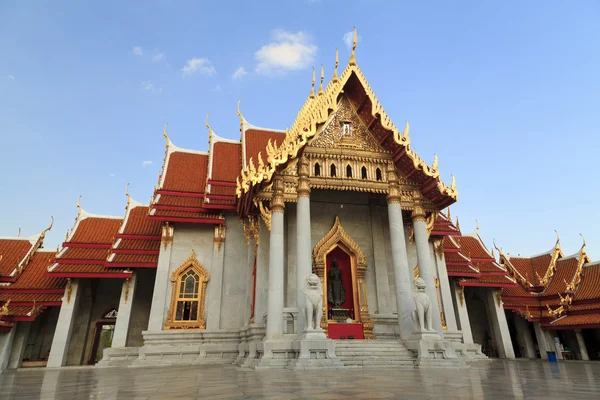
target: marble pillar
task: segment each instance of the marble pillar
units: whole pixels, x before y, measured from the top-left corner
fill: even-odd
[[[495,340],[500,358],[513,359],[515,358],[514,350],[512,344],[509,329],[500,294],[499,289],[489,289],[485,288],[486,296],[486,300],[488,311],[488,315],[493,331],[493,337]]]
[[[387,198],[388,206],[388,214],[390,229],[390,238],[392,254],[392,264],[393,266],[399,329],[401,339],[406,340],[410,339],[413,329],[413,323],[411,315],[414,308],[411,286],[411,271],[408,264],[407,252],[404,231],[402,212],[400,202],[400,193],[395,168],[388,169],[389,191]]]
[[[15,336],[16,336],[16,330],[17,332],[18,322],[16,327],[14,325],[10,332],[0,333],[0,372],[4,370],[8,367],[9,360],[11,353]]]
[[[226,226],[215,226],[215,234],[213,246],[212,258],[210,276],[210,280],[208,284],[207,291],[206,326],[207,330],[218,330],[220,326],[222,296],[224,257],[225,249],[224,251],[225,242]]]
[[[539,351],[541,359],[546,360],[548,359],[547,352],[550,351],[555,351],[550,348],[550,344],[548,342],[547,337],[541,327],[541,324],[538,322],[534,322],[533,324]]]
[[[165,320],[165,304],[167,304],[167,293],[170,283],[170,278],[169,273],[172,248],[172,243],[174,232],[174,226],[165,223],[162,228],[162,238],[154,286],[148,325],[148,331],[162,331]]]
[[[62,303],[54,335],[48,360],[47,367],[61,367],[66,365],[69,346],[73,328],[73,324],[82,293],[81,282],[79,279],[72,279],[67,285],[65,289],[65,294],[62,299]]]
[[[30,330],[33,322],[26,321],[18,322],[17,326],[12,329],[16,331],[15,337],[12,344],[12,350],[9,358],[8,367],[10,369],[16,369],[21,367],[22,362],[27,345]]]
[[[278,340],[283,338],[283,319],[284,295],[284,211],[283,188],[283,182],[282,178],[278,176],[273,178],[273,196],[271,200],[271,223],[270,242],[269,261],[268,284],[267,313],[266,340]]]
[[[525,319],[519,315],[513,314],[515,324],[516,334],[517,335],[516,339],[521,351],[521,357],[524,358],[535,359],[536,355],[533,340],[529,326],[529,322]]]
[[[430,250],[424,210],[420,206],[416,206],[412,216],[414,231],[414,238],[416,245],[420,277],[425,281],[427,294],[431,301],[430,309],[432,316],[432,323],[433,327],[438,333],[443,334],[441,321],[433,272],[434,268]]]
[[[447,328],[447,332],[455,332],[459,330],[458,328],[452,300],[452,292],[450,288],[450,284],[443,253],[439,254],[438,255],[434,249],[434,258],[437,269],[437,274],[440,284],[440,295],[445,319]],[[435,239],[440,241],[438,246],[442,246],[442,239]]]
[[[462,332],[463,342],[465,344],[470,344],[474,343],[473,338],[467,307],[466,298],[464,292],[465,288],[460,286],[454,279],[451,283],[452,288],[452,292],[454,296],[454,300],[456,305],[456,315],[458,318],[458,323],[459,327]]]
[[[298,175],[299,175],[297,192],[298,196],[296,212],[296,295],[296,306],[298,310],[297,327],[297,332],[302,333],[306,327],[305,317],[305,302],[304,287],[306,279],[311,275],[312,271],[311,225],[310,206],[310,189],[308,177],[309,173],[309,167],[308,160],[302,157],[298,164]]]
[[[587,361],[589,360],[589,356],[587,350],[587,349],[583,335],[581,331],[582,330],[575,330],[575,333],[581,357],[582,360]]]
[[[131,278],[123,280],[123,282],[117,317],[111,348],[122,348],[127,346],[127,339],[129,331],[131,316],[132,312],[134,295],[136,290],[137,282],[137,275],[135,272]]]

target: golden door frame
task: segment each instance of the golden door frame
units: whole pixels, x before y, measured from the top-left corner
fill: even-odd
[[[368,307],[367,293],[365,281],[365,274],[367,267],[367,260],[365,255],[358,245],[345,231],[342,226],[338,216],[336,216],[334,224],[330,231],[319,241],[313,250],[313,266],[314,272],[320,277],[324,289],[323,294],[323,302],[321,326],[326,332],[329,322],[327,314],[327,277],[325,273],[326,267],[326,258],[329,253],[337,247],[340,247],[343,251],[349,255],[351,261],[352,285],[354,305],[355,310],[359,310],[358,315],[355,311],[355,322],[362,322],[364,331],[365,339],[375,339],[373,332],[374,326],[369,314]]]

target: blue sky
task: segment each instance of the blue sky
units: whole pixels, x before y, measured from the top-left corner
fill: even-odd
[[[208,143],[204,120],[209,111],[211,127],[222,137],[239,139],[236,103],[241,98],[243,115],[254,125],[281,128],[291,125],[310,88],[311,66],[324,64],[327,80],[332,76],[335,48],[339,47],[341,69],[350,55],[343,36],[356,24],[359,35],[357,61],[389,115],[401,127],[404,120],[410,121],[412,144],[429,163],[437,152],[443,179],[449,183],[451,174],[456,175],[460,198],[451,213],[460,217],[463,231],[472,231],[478,218],[481,235],[490,246],[493,237],[508,253],[528,255],[551,249],[558,229],[566,253],[575,253],[581,245],[580,231],[587,237],[589,255],[600,258],[598,161],[600,114],[600,5],[595,1],[507,1],[417,2],[301,0],[261,2],[112,1],[94,2],[0,2],[0,124],[2,128],[0,166],[0,235],[34,234],[46,227],[52,214],[57,220],[45,247],[56,247],[74,221],[77,196],[81,194],[83,208],[92,213],[123,215],[125,204],[124,186],[129,182],[133,198],[147,203],[160,171],[164,152],[163,125],[168,121],[170,137],[177,146],[206,150]]]

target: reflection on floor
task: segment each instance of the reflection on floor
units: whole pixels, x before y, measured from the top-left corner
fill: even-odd
[[[412,399],[522,398],[531,399],[600,399],[600,362],[563,362],[556,364],[540,361],[509,361],[493,360],[475,364],[464,370],[433,369],[367,370],[360,368],[323,371],[296,372],[288,370],[253,371],[231,366],[168,367],[156,368],[68,368],[56,370],[34,370],[6,371],[0,375],[0,398],[5,399],[203,399],[383,399],[407,398]]]

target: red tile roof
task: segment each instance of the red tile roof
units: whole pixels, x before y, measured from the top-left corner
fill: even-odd
[[[23,261],[33,247],[35,242],[33,242],[27,238],[16,238],[12,239],[0,239],[0,256],[2,257],[0,260],[0,275],[8,276],[18,267],[20,262]]]
[[[263,159],[266,163],[266,155],[265,150],[267,146],[269,139],[271,139],[272,144],[276,144],[281,145],[285,137],[285,132],[257,128],[251,128],[244,131],[245,152],[246,156],[245,161],[247,165],[252,157],[255,165],[258,163],[258,153],[262,152]]]
[[[66,279],[62,278],[57,278],[45,275],[49,263],[54,257],[54,252],[50,251],[44,251],[38,250],[34,255],[30,263],[23,271],[23,272],[14,283],[4,287],[0,286],[0,292],[3,292],[3,289],[8,289],[12,291],[24,289],[56,289],[63,290],[66,284]]]
[[[164,175],[163,182],[158,189],[170,191],[200,193],[204,193],[205,189],[208,163],[208,154],[197,152],[190,152],[180,149],[170,153],[167,160]]]

